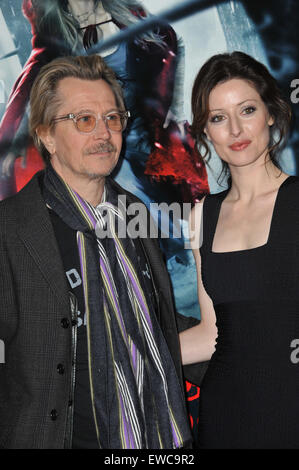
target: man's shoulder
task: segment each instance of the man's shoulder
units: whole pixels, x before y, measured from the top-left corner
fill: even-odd
[[[16,211],[19,204],[19,202],[20,198],[19,193],[17,193],[13,195],[5,198],[5,199],[0,201],[0,213],[1,225],[3,225],[3,219],[7,219],[8,217],[17,218],[17,214]]]
[[[14,220],[19,221],[20,215],[24,215],[25,210],[28,214],[38,204],[39,196],[41,197],[41,191],[39,181],[42,172],[39,172],[32,177],[32,178],[20,191],[13,195],[6,198],[0,202],[0,211],[1,225],[4,219]]]

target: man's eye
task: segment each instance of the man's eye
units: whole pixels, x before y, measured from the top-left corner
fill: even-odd
[[[83,123],[87,123],[91,121],[93,117],[94,116],[88,115],[84,115],[79,117],[78,118],[77,120]]]
[[[117,113],[112,113],[114,114],[110,114],[106,116],[106,119],[110,121],[116,121],[120,120],[120,115]]]

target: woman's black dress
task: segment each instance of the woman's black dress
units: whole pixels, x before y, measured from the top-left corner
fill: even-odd
[[[222,202],[228,191],[206,197],[203,210],[203,244],[200,250],[202,259],[202,279],[207,292],[213,301],[217,319],[218,335],[216,350],[212,357],[201,388],[199,424],[199,448],[299,448],[299,361],[299,346],[297,355],[294,340],[299,338],[299,178],[291,176],[286,179],[279,188],[275,204],[267,244],[256,248],[232,252],[212,253],[212,244]]]

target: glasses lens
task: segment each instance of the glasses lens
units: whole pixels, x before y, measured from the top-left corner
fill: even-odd
[[[76,121],[77,129],[81,132],[88,133],[93,131],[96,125],[96,118],[94,115],[90,114],[81,114],[76,117]]]
[[[124,130],[124,129],[126,125],[126,119],[122,114],[115,112],[111,113],[110,113],[105,116],[105,120],[108,127],[111,131],[116,131],[118,132]]]

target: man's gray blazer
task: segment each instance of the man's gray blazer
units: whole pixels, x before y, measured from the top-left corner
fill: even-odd
[[[72,320],[69,293],[61,259],[47,208],[41,194],[40,183],[43,173],[39,172],[20,192],[0,203],[0,338],[5,344],[5,364],[0,364],[0,448],[65,448],[69,413],[73,404],[70,400],[71,392],[71,380]],[[183,389],[180,359],[180,354],[172,296],[168,274],[156,239],[144,238],[141,242],[150,261],[153,278],[158,290],[159,307],[157,313],[160,324],[172,356],[177,373]],[[129,203],[138,201],[138,199],[113,182],[115,189],[121,194],[125,194]],[[64,364],[64,374],[59,373],[59,364]]]

